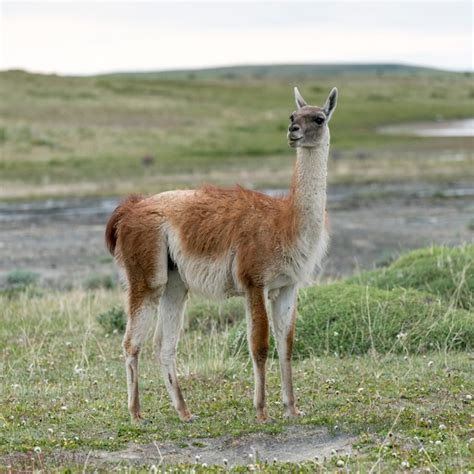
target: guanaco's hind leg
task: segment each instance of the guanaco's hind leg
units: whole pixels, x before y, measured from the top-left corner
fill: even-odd
[[[179,416],[182,421],[192,421],[194,418],[187,407],[179,385],[176,369],[176,355],[177,347],[182,327],[184,311],[187,298],[188,291],[177,270],[169,271],[167,284],[160,301],[158,319],[154,338],[155,354],[161,367],[165,385],[174,406]]]
[[[153,317],[156,313],[161,288],[150,290],[144,285],[140,288],[136,284],[129,287],[129,313],[125,335],[123,341],[123,347],[124,351],[128,393],[128,408],[132,421],[137,422],[144,422],[140,409],[138,381],[138,364],[139,354],[149,329]]]
[[[247,292],[247,333],[248,341],[253,363],[255,385],[254,400],[254,406],[256,410],[256,417],[258,422],[266,422],[271,421],[267,413],[265,399],[265,377],[266,363],[269,347],[269,326],[267,313],[265,303],[265,297],[263,288],[252,287]]]

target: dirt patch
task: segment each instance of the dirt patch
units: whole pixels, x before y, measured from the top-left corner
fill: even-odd
[[[345,434],[331,435],[325,427],[289,426],[280,434],[262,433],[253,433],[237,437],[228,435],[215,438],[188,438],[183,442],[156,442],[145,445],[130,443],[127,448],[119,451],[77,451],[57,450],[50,453],[11,453],[5,456],[0,456],[0,463],[15,472],[32,472],[36,470],[44,470],[46,466],[74,465],[83,466],[84,472],[93,469],[111,469],[112,465],[128,466],[133,465],[154,465],[159,466],[186,463],[194,463],[232,467],[250,465],[258,461],[277,462],[299,462],[321,460],[335,456],[345,456],[352,453],[352,446],[358,438]]]
[[[94,464],[98,461],[150,464],[205,463],[209,465],[222,465],[235,466],[253,464],[256,460],[272,462],[276,460],[280,462],[300,462],[338,455],[350,454],[356,437],[347,435],[331,435],[326,428],[293,426],[288,428],[282,433],[277,434],[261,433],[254,433],[235,438],[228,436],[216,438],[200,438],[187,440],[186,445],[167,442],[162,443],[158,442],[147,445],[130,444],[125,450],[113,452],[100,451],[91,453],[88,460]]]

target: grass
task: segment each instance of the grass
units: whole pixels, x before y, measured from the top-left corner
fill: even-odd
[[[117,289],[104,289],[36,292],[30,287],[21,292],[0,294],[0,305],[3,309],[0,342],[1,359],[0,468],[59,470],[82,471],[89,451],[98,450],[112,451],[125,448],[130,443],[176,442],[178,449],[190,440],[230,434],[234,437],[257,431],[279,433],[289,424],[282,419],[277,359],[271,358],[268,365],[268,404],[275,423],[263,426],[255,423],[252,405],[253,376],[249,359],[243,353],[233,354],[234,329],[242,316],[238,300],[219,306],[192,299],[178,357],[183,388],[191,409],[201,417],[193,424],[180,424],[167,396],[148,340],[141,358],[141,387],[143,410],[153,423],[145,428],[130,424],[126,407],[126,394],[120,334],[123,313],[116,303],[121,297]],[[474,355],[467,347],[456,343],[456,328],[461,325],[473,334],[472,314],[433,293],[396,288],[389,290],[342,282],[303,291],[300,296],[300,326],[297,332],[297,349],[309,357],[296,359],[294,375],[299,403],[308,415],[294,424],[326,426],[334,433],[349,433],[358,436],[353,455],[289,465],[256,463],[255,468],[263,472],[323,472],[338,469],[337,461],[343,461],[347,470],[393,472],[404,468],[450,472],[465,472],[472,468],[470,429],[474,380],[471,368]],[[95,465],[93,458],[87,468],[110,469],[131,466],[118,460]],[[208,472],[200,465],[173,466],[180,471]],[[144,462],[131,470],[149,472],[151,467]],[[396,336],[401,326],[407,332],[401,342]],[[400,257],[401,262],[415,258],[416,253]],[[388,333],[391,343],[383,342]],[[238,472],[251,470],[243,467]]]
[[[474,309],[474,244],[453,248],[437,246],[418,250],[407,254],[398,259],[386,268],[360,274],[353,277],[350,281],[361,284],[386,289],[401,288],[413,288],[440,296],[446,301],[452,302],[454,306],[467,309]]]
[[[0,72],[0,86],[5,93],[0,108],[0,183],[4,198],[67,194],[120,194],[134,190],[149,192],[177,186],[194,186],[203,180],[228,184],[238,180],[252,186],[287,186],[293,153],[287,146],[285,136],[289,113],[293,110],[292,87],[296,80],[303,93],[313,102],[322,103],[332,86],[337,85],[340,91],[339,107],[331,124],[333,150],[340,158],[332,161],[329,175],[332,182],[380,182],[413,179],[444,181],[472,178],[472,139],[427,139],[379,135],[374,128],[388,123],[472,116],[472,98],[469,94],[470,78],[460,74],[380,75],[368,72],[349,75],[240,77],[236,78],[172,78],[137,75],[93,77],[64,77],[28,74],[20,71]],[[440,149],[457,154],[457,162],[440,162]]]

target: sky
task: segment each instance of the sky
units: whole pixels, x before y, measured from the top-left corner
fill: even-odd
[[[402,63],[454,70],[473,71],[473,4],[469,1],[377,1],[249,2],[179,2],[137,1],[29,2],[0,0],[0,69],[24,69],[34,72],[82,75],[118,71],[145,71],[179,69],[246,64],[324,63]]]

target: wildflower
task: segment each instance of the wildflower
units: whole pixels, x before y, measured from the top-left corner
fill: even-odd
[[[446,425],[442,424],[440,424],[438,428],[441,430],[445,430],[447,429]]]
[[[442,444],[441,440],[436,440],[435,443],[435,445],[441,445]]]
[[[37,447],[34,447],[34,451],[35,453],[40,454],[42,451],[40,447],[39,446],[35,446]]]
[[[408,461],[402,461],[400,466],[401,466],[402,469],[407,469],[411,466],[410,465]]]
[[[207,466],[207,463],[202,463],[201,467],[202,466],[204,468],[208,467]]]
[[[47,429],[48,433],[53,434],[54,430],[52,428],[48,428],[48,431]]]
[[[250,464],[247,466],[249,471],[255,471],[255,466],[252,464]]]
[[[228,465],[228,461],[227,458],[225,458],[223,459],[223,463],[226,467]]]
[[[200,455],[196,455],[195,458],[196,463],[198,463],[201,457]]]
[[[85,370],[84,368],[80,367],[77,365],[75,365],[74,368],[74,372],[76,375],[80,375],[84,374]]]
[[[336,454],[336,450],[334,449],[331,450],[331,455],[335,455]]]
[[[336,465],[339,467],[344,467],[345,464],[343,460],[341,459],[337,461]]]
[[[466,394],[465,399],[470,401],[471,399],[472,401],[472,395],[468,394]]]

